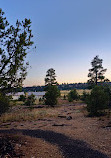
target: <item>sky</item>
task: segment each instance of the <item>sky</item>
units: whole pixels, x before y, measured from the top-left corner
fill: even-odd
[[[18,0],[20,1],[12,0],[0,0],[0,7],[4,11],[8,21],[11,25],[15,25],[17,19],[21,21],[26,18],[30,18],[32,22],[31,26],[32,30],[34,45],[37,49],[31,49],[27,57],[27,61],[29,61],[30,65],[28,69],[28,74],[24,82],[24,86],[45,85],[44,80],[46,72],[49,68],[54,68],[56,73],[57,79],[58,84],[65,83],[70,83],[87,82],[88,78],[88,71],[91,67],[91,62],[96,55],[99,55],[99,58],[103,59],[103,67],[108,69],[104,76],[111,80],[111,0]]]

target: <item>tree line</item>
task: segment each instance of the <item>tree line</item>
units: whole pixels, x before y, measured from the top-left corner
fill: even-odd
[[[89,84],[90,83],[85,82],[87,83],[68,83],[70,84],[66,83],[60,84],[57,85],[59,90],[68,90],[79,89],[83,89],[83,90],[91,88]],[[24,87],[16,89],[15,88],[15,92],[40,92],[44,91],[45,85],[43,86],[38,86]],[[111,82],[107,82],[107,85],[111,86]],[[102,83],[98,83],[98,84],[102,84],[102,85],[106,84],[106,82],[104,83],[103,81]]]
[[[57,85],[59,90],[71,90],[75,88],[78,89],[88,89],[88,83],[68,83],[70,84],[66,83],[62,83],[64,84],[59,84]],[[30,87],[23,87],[15,90],[15,92],[30,92],[28,91],[35,92],[44,91],[45,86],[32,86]],[[111,84],[110,81],[109,84]]]

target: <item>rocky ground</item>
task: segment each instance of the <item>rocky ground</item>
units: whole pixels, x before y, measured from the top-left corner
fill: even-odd
[[[0,142],[7,142],[4,144],[12,144],[13,153],[9,153],[10,157],[14,157],[37,158],[51,158],[49,157],[58,158],[64,158],[62,157],[71,158],[104,158],[111,157],[111,122],[111,118],[104,117],[98,118],[94,118],[86,117],[85,106],[84,104],[77,103],[73,105],[63,105],[60,107],[55,109],[53,112],[58,113],[57,117],[51,117],[37,118],[36,120],[26,121],[2,123],[0,126],[0,131],[1,135],[0,139],[3,140]],[[0,151],[4,150],[0,145]],[[16,155],[13,155],[15,151]],[[4,153],[5,156],[8,153]],[[6,141],[7,139],[9,142]]]

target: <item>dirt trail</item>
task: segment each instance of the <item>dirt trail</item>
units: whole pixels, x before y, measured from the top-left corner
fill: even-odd
[[[27,135],[33,137],[40,138],[50,143],[58,146],[63,154],[64,157],[67,158],[108,158],[108,157],[100,152],[99,152],[96,150],[91,149],[89,145],[84,142],[79,140],[75,140],[68,137],[60,133],[58,133],[51,131],[35,130],[17,130],[11,129],[13,130],[1,130],[0,133],[13,134],[22,133],[23,135]]]
[[[84,105],[78,104],[76,106],[72,105],[65,105],[57,108],[51,109],[52,114],[53,114],[57,113],[58,115],[53,117],[49,115],[45,116],[47,117],[38,118],[34,120],[21,121],[17,122],[17,121],[5,123],[0,124],[0,133],[16,133],[21,133],[24,137],[24,135],[28,136],[32,139],[32,143],[33,143],[33,139],[35,139],[35,143],[37,142],[38,144],[38,139],[42,140],[42,141],[46,142],[46,145],[49,145],[48,148],[50,152],[50,148],[51,144],[53,149],[57,148],[59,154],[59,148],[65,158],[107,158],[111,158],[111,128],[104,128],[111,119],[111,118],[105,118],[105,117],[100,119],[98,118],[93,118],[85,117],[84,109]],[[35,109],[43,112],[47,112],[47,109],[43,108],[44,109]],[[43,151],[43,150],[42,144],[39,149],[37,147],[38,151]],[[48,151],[47,150],[45,145],[44,150],[44,151]],[[57,155],[55,155],[52,151],[52,157]],[[35,154],[36,156],[36,152],[34,150]],[[43,156],[45,156],[44,153]],[[47,157],[42,157],[45,158]]]

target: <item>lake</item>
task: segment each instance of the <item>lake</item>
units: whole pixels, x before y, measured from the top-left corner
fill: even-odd
[[[32,94],[35,95],[36,100],[37,99],[41,98],[45,95],[45,91],[41,92],[26,92],[27,97],[28,96]],[[25,93],[23,92],[19,92],[17,93],[10,93],[7,95],[12,95],[12,97],[14,100],[18,99],[20,95],[25,95]]]

